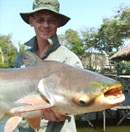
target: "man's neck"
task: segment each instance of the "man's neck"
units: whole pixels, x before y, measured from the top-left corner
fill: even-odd
[[[45,53],[48,49],[50,46],[49,42],[47,41],[49,40],[37,40],[38,44],[38,53],[41,59],[43,57]]]

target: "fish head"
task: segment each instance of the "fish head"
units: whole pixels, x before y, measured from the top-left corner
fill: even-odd
[[[76,75],[78,73],[74,73],[77,81],[73,82],[74,81],[69,82],[71,83],[71,89],[74,89],[72,88],[76,89],[75,92],[72,92],[72,101],[75,105],[78,112],[79,109],[79,113],[92,112],[105,110],[118,105],[124,102],[125,98],[125,97],[122,91],[122,86],[120,82],[118,81],[94,72],[86,70],[84,72],[84,70],[79,72],[77,78]],[[71,90],[73,91],[75,90]],[[81,81],[78,81],[79,80]]]

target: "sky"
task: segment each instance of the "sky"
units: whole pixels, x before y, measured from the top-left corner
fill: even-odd
[[[60,4],[60,13],[64,14],[70,17],[71,19],[65,26],[58,28],[58,30],[57,34],[64,34],[66,30],[71,29],[76,30],[78,31],[83,30],[88,27],[96,27],[94,28],[100,27],[100,26],[103,22],[103,18],[109,18],[117,13],[116,12],[116,11],[121,4],[125,5],[130,6],[130,0],[59,0]],[[16,47],[18,42],[23,43],[24,43],[30,39],[35,35],[34,30],[30,25],[26,24],[21,18],[19,14],[21,12],[27,12],[32,10],[32,6],[33,0],[0,0],[0,35],[5,35],[12,34],[12,40]]]

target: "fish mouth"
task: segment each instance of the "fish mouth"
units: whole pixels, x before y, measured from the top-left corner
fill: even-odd
[[[104,98],[105,102],[106,102],[114,106],[115,106],[124,102],[125,101],[125,97],[122,91],[122,85],[120,84],[116,84],[118,85],[115,85],[109,88],[108,90],[104,92]]]

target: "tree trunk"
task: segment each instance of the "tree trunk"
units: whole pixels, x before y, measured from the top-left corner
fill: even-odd
[[[3,64],[5,59],[4,56],[4,55],[2,51],[1,46],[0,48],[1,60]]]

